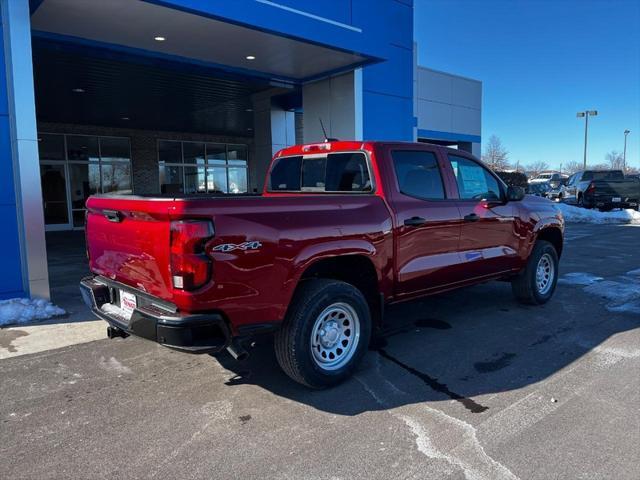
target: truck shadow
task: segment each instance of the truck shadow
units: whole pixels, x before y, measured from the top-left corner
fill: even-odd
[[[490,283],[459,291],[393,306],[385,314],[385,324],[390,327],[385,336],[375,340],[353,378],[329,390],[313,391],[293,382],[279,369],[270,339],[259,339],[250,350],[250,358],[243,362],[235,362],[226,354],[218,356],[221,365],[236,374],[225,383],[232,389],[249,384],[258,386],[285,398],[312,406],[319,410],[342,415],[356,415],[370,410],[391,409],[408,404],[432,401],[455,401],[470,412],[480,414],[492,408],[491,399],[482,396],[518,389],[540,382],[559,372],[617,333],[637,328],[640,323],[632,314],[611,313],[592,299],[586,299],[572,286],[560,286],[553,300],[544,306],[521,306],[514,301],[507,283]],[[588,361],[585,368],[598,368],[598,355],[607,355],[606,349],[599,349]]]

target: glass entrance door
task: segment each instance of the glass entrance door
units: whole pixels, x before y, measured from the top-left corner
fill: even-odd
[[[40,168],[45,226],[46,230],[60,230],[67,229],[71,227],[67,189],[67,180],[66,165],[61,163],[41,163]]]

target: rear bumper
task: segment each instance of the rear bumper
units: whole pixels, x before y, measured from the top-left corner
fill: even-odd
[[[80,290],[84,301],[96,316],[104,320],[110,325],[123,331],[161,344],[167,347],[193,353],[213,353],[221,351],[231,343],[231,332],[222,315],[214,313],[200,314],[182,314],[168,303],[126,285],[98,276],[87,276],[80,281]],[[115,303],[119,290],[123,290],[136,294],[138,305],[133,312],[130,319],[125,318]]]
[[[621,201],[617,202],[613,202],[613,197],[600,197],[586,196],[585,194],[584,201],[584,205],[590,208],[602,208],[606,209],[621,208],[626,209],[630,208],[634,209],[638,207],[639,203],[638,199],[626,198],[621,198]]]

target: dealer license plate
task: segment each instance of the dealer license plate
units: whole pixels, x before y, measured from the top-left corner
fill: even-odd
[[[123,290],[119,290],[120,300],[120,307],[124,315],[128,319],[130,319],[132,314],[134,310],[137,306],[137,300],[135,295]]]
[[[617,203],[621,202],[621,197],[613,197],[612,200],[613,202]]]

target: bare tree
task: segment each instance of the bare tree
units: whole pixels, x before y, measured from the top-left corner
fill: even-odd
[[[542,172],[549,169],[549,165],[546,162],[542,161],[538,161],[531,164],[529,164],[525,167],[526,171],[530,173],[532,178],[537,176]]]
[[[605,158],[611,169],[620,170],[623,168],[623,155],[617,151],[613,150],[605,155]]]
[[[583,165],[581,162],[575,161],[569,161],[571,162],[567,162],[566,167],[565,165],[562,172],[570,175],[574,173],[583,169]]]
[[[610,170],[611,168],[609,164],[605,163],[598,163],[600,164],[591,165],[587,168],[594,170]]]
[[[491,168],[497,171],[503,171],[510,168],[510,165],[508,161],[508,151],[503,147],[500,138],[493,134],[489,139],[481,159]]]

